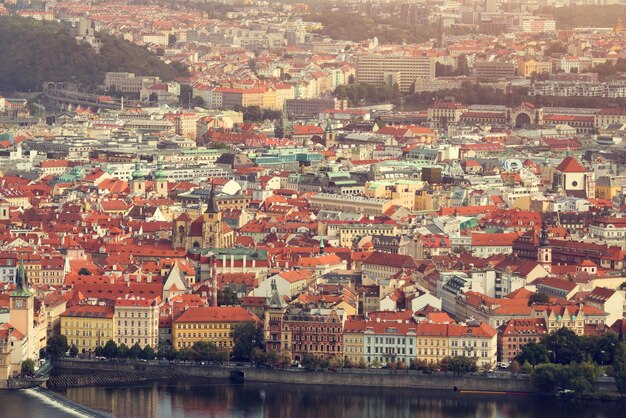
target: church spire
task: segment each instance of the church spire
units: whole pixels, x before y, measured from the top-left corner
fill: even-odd
[[[208,214],[214,213],[212,214],[220,213],[215,195],[213,182],[211,180],[211,186],[209,198],[207,204],[207,208],[204,212]]]
[[[18,268],[16,270],[16,274],[15,279],[16,287],[14,291],[10,296],[27,297],[33,296],[28,287],[23,261],[23,258],[21,258]]]

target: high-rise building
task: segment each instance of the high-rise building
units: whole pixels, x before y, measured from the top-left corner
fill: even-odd
[[[399,88],[401,92],[412,92],[417,79],[431,79],[435,77],[435,60],[431,57],[423,55],[412,56],[408,55],[391,55],[389,56],[372,54],[357,56],[356,63],[356,82],[365,84],[380,85],[387,84],[391,85],[398,84]]]

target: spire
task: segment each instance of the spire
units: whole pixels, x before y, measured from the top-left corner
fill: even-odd
[[[33,296],[31,292],[28,288],[26,276],[23,262],[23,258],[20,258],[20,262],[16,270],[16,274],[15,279],[16,287],[14,291],[10,296],[27,297]]]
[[[320,235],[319,244],[319,252],[320,254],[324,254],[324,247],[325,249],[324,243],[324,239],[323,235],[324,234]]]
[[[269,307],[272,308],[281,308],[281,309],[285,307],[284,301],[283,300],[277,289],[276,280],[272,278],[271,283],[271,294],[269,302]]]
[[[207,203],[207,208],[204,213],[211,213],[215,214],[216,213],[220,213],[215,196],[214,187],[213,182],[211,182],[211,188],[208,202]]]

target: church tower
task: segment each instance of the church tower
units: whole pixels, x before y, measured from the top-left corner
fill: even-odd
[[[286,306],[284,301],[278,291],[275,279],[271,280],[271,294],[266,306],[266,310],[264,318],[264,338],[266,346],[266,350],[284,351],[289,352],[291,347],[289,339],[289,333],[287,328],[283,323],[284,316],[286,312]]]
[[[28,352],[23,354],[27,357],[35,356],[39,353],[34,352],[34,337],[33,333],[34,325],[34,293],[28,287],[23,261],[21,261],[16,271],[15,282],[16,286],[15,290],[11,293],[10,298],[9,323],[17,330],[24,335],[28,341]]]
[[[538,250],[538,263],[542,265],[548,272],[551,272],[552,258],[552,251],[548,237],[547,225],[544,221],[541,232],[539,245]]]
[[[156,195],[160,198],[166,198],[168,195],[167,176],[163,169],[163,165],[162,158],[159,158],[157,164],[157,169],[154,174],[154,188]]]
[[[323,136],[324,145],[328,148],[332,147],[332,146],[336,145],[336,137],[334,131],[333,133],[332,125],[331,121],[328,121]]]
[[[218,207],[213,185],[212,185],[207,207],[203,215],[203,240],[205,248],[212,248],[221,247],[222,221],[221,212]]]
[[[130,188],[131,194],[137,195],[141,195],[141,196],[145,195],[146,189],[146,181],[144,176],[141,170],[141,166],[138,158],[135,162],[135,169],[131,175]]]

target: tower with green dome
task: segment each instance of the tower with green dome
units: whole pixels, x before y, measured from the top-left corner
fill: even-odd
[[[168,195],[167,176],[163,168],[163,162],[160,156],[157,162],[157,168],[153,175],[154,185],[154,190],[156,194],[159,198],[166,198]]]
[[[137,158],[135,162],[135,168],[131,175],[130,188],[131,193],[135,195],[145,195],[146,191],[146,181],[145,176],[141,170],[140,160]]]

